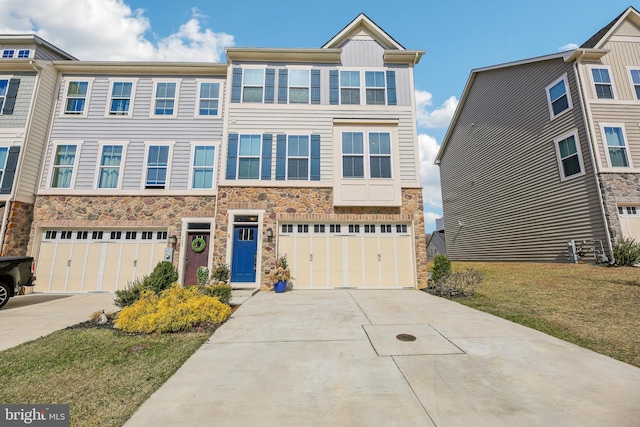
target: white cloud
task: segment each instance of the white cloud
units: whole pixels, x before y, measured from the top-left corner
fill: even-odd
[[[416,100],[417,120],[419,126],[427,128],[446,128],[450,123],[458,104],[458,99],[454,96],[449,97],[441,106],[431,111],[428,110],[432,105],[432,93],[425,91],[416,90],[415,94]]]
[[[559,51],[563,51],[574,50],[578,48],[579,46],[578,44],[574,43],[569,43],[565,45],[558,48]]]
[[[418,139],[420,155],[420,165],[421,181],[423,188],[423,204],[425,227],[425,232],[432,232],[435,228],[435,220],[442,217],[442,204],[439,167],[434,164],[435,158],[440,147],[435,137],[425,134],[419,134]]]
[[[204,61],[219,62],[223,61],[224,47],[234,45],[234,37],[224,33],[216,33],[207,28],[201,28],[201,20],[205,18],[196,8],[192,8],[192,16],[190,20],[179,27],[178,31],[154,42],[147,39],[146,35],[152,28],[149,19],[145,17],[143,8],[132,10],[130,6],[122,0],[0,0],[0,14],[3,18],[0,24],[0,33],[8,34],[25,33],[34,33],[72,55],[82,60],[188,61]]]

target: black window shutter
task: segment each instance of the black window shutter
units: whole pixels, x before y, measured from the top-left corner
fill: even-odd
[[[241,101],[242,85],[242,68],[233,68],[232,82],[231,103],[238,103]]]
[[[330,105],[339,105],[339,74],[338,70],[330,70]]]
[[[3,107],[2,114],[9,115],[13,114],[13,112],[17,95],[18,89],[20,83],[20,79],[15,79],[10,79],[7,91],[5,98],[5,102]]]
[[[238,148],[238,134],[229,134],[228,141],[227,157],[226,180],[232,180],[236,179],[237,164]]]
[[[286,104],[288,101],[288,69],[280,69],[278,76],[278,104]]]
[[[285,180],[286,176],[286,135],[282,134],[277,134],[276,157],[276,180]]]
[[[311,72],[311,104],[320,104],[320,96],[321,98],[320,89],[320,69],[312,69]]]
[[[265,84],[264,103],[274,103],[274,97],[275,75],[275,70],[272,68],[267,68],[265,71]]]
[[[262,139],[262,165],[261,180],[271,180],[271,172],[272,150],[272,134],[263,134]]]
[[[391,70],[386,71],[387,89],[387,105],[397,105],[396,90],[395,71]]]
[[[315,181],[320,181],[320,135],[316,134],[311,134],[310,159],[310,180]]]
[[[0,194],[10,194],[12,188],[15,175],[18,158],[19,157],[20,147],[9,147],[4,174],[1,185],[0,190]]]

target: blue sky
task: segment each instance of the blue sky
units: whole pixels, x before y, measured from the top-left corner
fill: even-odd
[[[427,51],[415,69],[416,98],[418,102],[418,129],[421,154],[421,173],[424,189],[426,232],[433,230],[436,218],[442,215],[438,168],[432,164],[471,69],[559,52],[581,44],[630,6],[640,8],[637,4],[614,0],[607,1],[583,0],[521,2],[515,1],[458,1],[400,0],[393,2],[374,0],[271,1],[239,0],[233,1],[202,0],[0,0],[0,33],[35,33],[81,60],[139,60],[224,61],[224,46],[313,48],[322,46],[360,13],[364,13],[407,49]]]

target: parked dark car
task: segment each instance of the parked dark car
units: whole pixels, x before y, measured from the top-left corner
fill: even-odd
[[[34,268],[35,268],[33,257],[0,257],[0,309],[8,302],[9,298],[20,294],[25,286],[35,286]]]

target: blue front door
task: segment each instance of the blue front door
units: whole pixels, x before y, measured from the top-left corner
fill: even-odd
[[[232,282],[255,282],[256,278],[256,265],[257,243],[257,226],[235,226],[234,233],[231,279]]]

